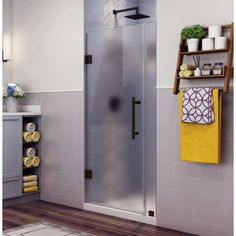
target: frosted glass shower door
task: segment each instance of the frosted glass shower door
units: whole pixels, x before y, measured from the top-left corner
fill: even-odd
[[[87,55],[92,55],[92,64],[87,65],[86,70],[86,94],[87,116],[86,120],[87,130],[86,157],[86,169],[92,171],[92,178],[86,180],[86,200],[87,202],[119,209],[137,212],[144,212],[144,173],[143,146],[144,128],[143,121],[144,113],[143,86],[144,64],[144,48],[143,25],[135,25],[126,27],[87,33]]]

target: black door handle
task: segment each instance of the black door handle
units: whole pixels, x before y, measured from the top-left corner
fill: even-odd
[[[135,97],[132,97],[132,139],[135,139],[135,136],[140,134],[138,133],[140,132],[136,131],[136,125],[135,127],[136,119],[136,105],[141,104],[141,101],[136,101]]]

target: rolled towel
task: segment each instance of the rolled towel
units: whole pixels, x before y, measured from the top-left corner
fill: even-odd
[[[38,186],[32,186],[34,187],[29,187],[23,188],[24,193],[35,192],[37,192],[39,190]]]
[[[185,72],[184,70],[184,77],[189,77],[194,74],[194,71],[190,70],[186,70]]]
[[[36,155],[36,151],[35,148],[25,148],[24,151],[24,156],[28,157],[32,157],[31,158],[35,156]]]
[[[33,133],[36,129],[36,125],[35,124],[31,122],[32,123],[28,123],[24,124],[24,131],[27,132]]]
[[[32,141],[34,142],[38,142],[40,139],[40,133],[37,131],[36,131],[32,133]]]
[[[29,132],[23,132],[23,140],[26,142],[31,142],[32,140],[32,134]]]
[[[179,74],[180,77],[184,77],[184,71],[180,71]]]
[[[38,176],[36,175],[26,175],[28,176],[23,176],[23,180],[24,182],[37,181],[38,180]]]
[[[29,157],[23,157],[22,159],[23,163],[23,167],[24,166],[28,168],[32,166],[33,162],[31,158]]]
[[[23,187],[26,188],[31,187],[38,186],[38,181],[33,181],[29,182],[25,182],[23,183]]]
[[[34,156],[32,159],[32,164],[34,167],[38,167],[40,163],[40,158],[38,156]]]
[[[180,66],[180,70],[182,71],[191,70],[195,70],[196,68],[197,67],[193,65],[183,64]]]

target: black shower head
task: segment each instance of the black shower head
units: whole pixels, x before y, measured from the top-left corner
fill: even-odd
[[[119,13],[130,11],[135,10],[136,12],[137,13],[130,15],[124,17],[135,20],[141,20],[139,19],[149,18],[150,16],[139,13],[139,7],[132,7],[134,8],[129,8],[118,10],[113,10],[113,14],[117,15]]]
[[[127,18],[135,20],[141,20],[139,19],[149,18],[150,16],[139,13],[137,14],[136,14],[125,16]]]

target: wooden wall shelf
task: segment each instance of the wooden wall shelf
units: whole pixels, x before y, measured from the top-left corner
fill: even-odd
[[[193,55],[206,54],[221,53],[226,52],[229,50],[227,49],[217,49],[213,50],[206,50],[202,51],[188,52],[180,52],[181,55]]]
[[[234,41],[233,38],[234,28],[234,24],[232,23],[233,24],[223,25],[222,27],[223,33],[225,30],[229,30],[230,35],[229,36],[229,40],[227,49],[212,50],[200,51],[192,52],[188,52],[183,39],[181,37],[180,41],[178,57],[176,69],[175,79],[174,84],[173,92],[176,96],[179,92],[180,82],[182,80],[192,80],[211,79],[224,78],[224,87],[223,92],[228,94],[229,90],[230,80],[232,78],[233,74],[232,66],[233,56],[233,45]],[[227,53],[227,57],[226,68],[224,71],[222,75],[213,75],[197,77],[192,76],[190,77],[179,77],[179,73],[180,67],[183,64],[184,56],[198,55],[201,54],[213,54],[215,53]],[[209,28],[205,28],[206,32]]]
[[[177,77],[178,80],[184,79],[185,80],[189,80],[204,79],[212,79],[223,78],[226,76],[224,75],[208,75],[208,76],[194,77],[196,76],[184,77]]]

